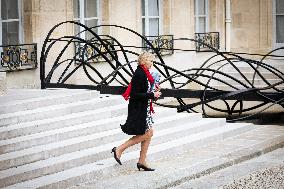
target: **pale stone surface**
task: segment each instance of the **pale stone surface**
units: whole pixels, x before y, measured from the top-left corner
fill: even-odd
[[[193,0],[179,0],[175,1],[172,1],[172,10],[171,8],[172,14],[171,20],[172,28],[172,33],[174,36],[174,38],[190,38],[192,39],[195,32],[194,9],[194,5]],[[183,48],[190,49],[194,48],[193,43],[189,42],[183,43],[179,43],[179,41],[175,41],[175,48]]]
[[[271,49],[272,39],[272,31],[271,31],[273,19],[272,16],[272,1],[266,0],[261,1],[255,0],[232,0],[232,37],[231,50],[236,52],[240,52],[263,53],[267,52]]]
[[[0,96],[6,94],[7,92],[7,85],[6,72],[0,72]]]
[[[242,188],[250,188],[254,189],[263,188],[272,188],[279,189],[283,187],[284,181],[283,177],[284,163],[284,148],[279,149],[264,155],[236,165],[227,168],[216,172],[204,177],[187,182],[173,188],[178,189],[199,188],[197,189],[218,188],[228,189],[235,188],[233,189]]]
[[[225,156],[239,148],[244,149],[247,147],[240,147],[244,145],[238,145],[237,136],[233,142],[232,140],[234,137],[218,142],[213,142],[207,145],[201,146],[196,146],[174,155],[170,153],[159,159],[154,160],[150,160],[151,166],[156,168],[155,173],[136,172],[133,167],[134,162],[130,162],[132,166],[128,164],[117,167],[112,171],[110,175],[106,175],[99,178],[94,178],[94,181],[77,185],[71,188],[73,189],[102,188],[110,188],[115,185],[115,188],[158,188],[181,188],[185,189],[192,188],[200,188],[204,189],[211,188],[215,188],[221,185],[224,185],[235,179],[239,178],[257,170],[278,165],[282,162],[283,164],[283,148],[272,152],[255,159],[251,159],[260,155],[252,156],[254,153],[253,149],[254,147],[248,144],[247,146],[251,146],[251,150],[242,150],[244,155],[250,157],[246,163],[242,161],[247,160],[240,156],[236,156],[231,160]],[[247,135],[255,136],[254,130],[247,132],[238,136]],[[257,149],[261,151],[266,146],[260,146],[255,148]],[[272,136],[267,136],[267,140]]]
[[[39,73],[39,67],[38,69],[32,70],[26,70],[18,72],[11,72],[7,73],[7,88],[12,89],[24,89],[22,88],[31,89],[39,89],[40,87]]]
[[[284,164],[270,168],[267,168],[264,170],[254,172],[245,177],[238,180],[234,180],[233,183],[223,186],[224,189],[229,189],[245,187],[250,188],[267,188],[282,189],[284,185]]]
[[[164,0],[163,3],[163,30],[164,34],[172,34],[171,27],[171,18],[172,14],[171,9],[171,0]]]

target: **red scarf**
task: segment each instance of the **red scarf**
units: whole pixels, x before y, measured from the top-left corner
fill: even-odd
[[[150,83],[151,86],[154,82],[154,80],[148,69],[143,65],[139,65],[143,70],[146,75],[148,80]],[[126,90],[122,95],[126,101],[127,100],[129,99],[132,86],[132,83],[130,82]],[[150,107],[150,113],[154,113],[153,104],[152,105],[152,100],[151,98]]]

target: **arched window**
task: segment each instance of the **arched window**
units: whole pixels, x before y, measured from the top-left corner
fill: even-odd
[[[1,0],[0,3],[1,16],[0,21],[0,30],[1,34],[0,37],[0,45],[13,45],[18,44],[23,42],[22,15],[22,11],[21,0]]]
[[[73,0],[74,20],[75,21],[79,22],[89,27],[93,27],[99,25],[100,20],[99,19],[100,15],[99,10],[100,0]],[[92,36],[89,32],[84,32],[80,34],[80,36],[81,38],[89,40]],[[77,26],[73,29],[75,29],[74,33],[76,34],[83,30],[84,30],[84,28]],[[95,32],[98,33],[98,29],[95,30]]]

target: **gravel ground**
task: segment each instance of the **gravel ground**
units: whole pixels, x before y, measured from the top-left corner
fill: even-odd
[[[233,182],[223,186],[223,187],[220,188],[227,189],[239,189],[243,188],[250,189],[283,189],[284,187],[284,165],[274,167],[260,171],[254,172],[243,178],[237,179],[239,180],[234,180]]]

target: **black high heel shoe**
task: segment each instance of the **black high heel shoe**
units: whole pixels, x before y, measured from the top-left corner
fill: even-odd
[[[116,153],[116,147],[114,147],[111,152],[112,153],[114,153],[114,157],[117,162],[121,165],[122,165],[121,160],[120,162],[120,158],[119,160]]]
[[[138,163],[137,162],[137,167],[139,170],[139,172],[141,168],[142,169],[145,171],[153,171],[156,169],[149,168],[142,164]]]

